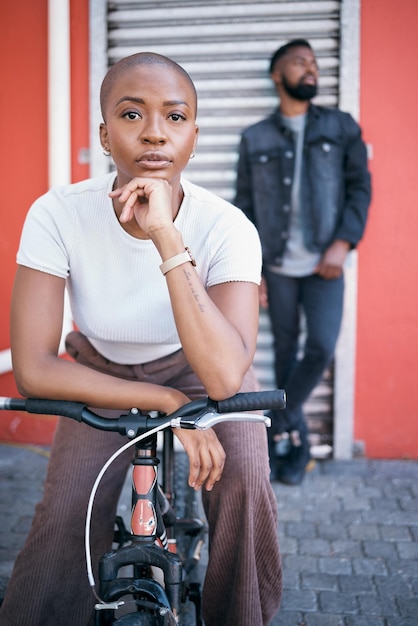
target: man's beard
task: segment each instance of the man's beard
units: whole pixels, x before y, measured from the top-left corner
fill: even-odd
[[[282,80],[282,85],[287,94],[291,97],[297,100],[302,101],[306,101],[310,100],[316,96],[317,90],[317,84],[305,84],[301,82],[295,87],[291,86],[285,77],[283,75]]]

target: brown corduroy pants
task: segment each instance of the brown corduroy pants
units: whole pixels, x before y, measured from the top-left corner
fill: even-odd
[[[37,505],[32,526],[26,542],[17,558],[0,613],[0,626],[86,626],[92,623],[95,601],[87,579],[84,551],[84,524],[89,494],[98,473],[105,462],[125,441],[120,435],[99,431],[65,418],[60,418],[54,439],[45,483],[43,500]],[[264,425],[251,423],[224,423],[215,428],[226,453],[226,463],[222,478],[210,493],[203,491],[203,499],[209,526],[209,561],[203,590],[203,609],[205,626],[266,626],[280,607],[282,582],[277,529],[277,503],[269,481],[269,472],[266,431]],[[80,333],[70,333],[67,345],[69,353],[81,363],[116,376],[171,386],[181,390],[192,399],[204,395],[203,387],[189,366],[182,351],[150,363],[136,366],[117,365],[104,359]],[[101,555],[110,549],[117,504],[134,448],[119,456],[106,473],[96,494],[91,527],[92,558],[95,565]],[[258,389],[255,377],[250,369],[241,391]]]

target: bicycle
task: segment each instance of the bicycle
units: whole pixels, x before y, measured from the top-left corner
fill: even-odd
[[[270,418],[265,415],[249,413],[254,410],[279,409],[285,408],[285,393],[282,389],[269,391],[240,393],[223,401],[214,401],[207,397],[189,402],[170,415],[155,413],[142,413],[137,407],[117,418],[111,419],[99,416],[84,404],[78,402],[24,398],[0,398],[0,410],[14,410],[37,414],[59,415],[77,420],[100,430],[118,432],[129,439],[103,466],[92,489],[86,517],[85,536],[85,551],[88,579],[96,600],[95,626],[175,626],[181,623],[182,609],[188,601],[194,604],[195,626],[202,626],[201,607],[201,584],[192,579],[192,575],[199,562],[207,529],[205,519],[188,512],[195,507],[195,491],[188,486],[191,497],[182,517],[176,513],[176,491],[174,483],[174,452],[172,428],[209,428],[222,421],[258,421],[270,426]],[[135,446],[135,454],[132,460],[132,496],[131,531],[127,530],[121,517],[117,517],[115,525],[115,547],[99,559],[98,591],[92,569],[90,550],[90,522],[95,495],[101,479],[115,458],[130,446]],[[158,469],[161,460],[157,454],[157,435],[162,430],[164,438],[161,454],[163,478],[160,482]]]

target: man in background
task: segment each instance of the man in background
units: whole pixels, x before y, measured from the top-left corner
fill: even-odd
[[[274,341],[276,387],[287,389],[287,408],[283,411],[271,411],[272,427],[269,431],[269,443],[272,478],[291,485],[300,484],[311,459],[303,406],[332,360],[342,318],[344,283],[343,266],[348,252],[357,245],[364,232],[371,195],[371,183],[367,165],[367,150],[361,136],[361,129],[350,115],[339,110],[313,105],[311,101],[317,93],[318,67],[315,55],[308,41],[296,38],[278,49],[271,58],[270,73],[278,95],[279,107],[272,115],[246,129],[241,138],[235,203],[255,224],[259,232],[263,250],[263,277],[260,289],[260,305],[268,308]],[[306,319],[306,338],[300,359],[299,346],[301,313]]]

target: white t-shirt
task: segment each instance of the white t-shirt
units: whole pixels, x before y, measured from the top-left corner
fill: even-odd
[[[152,241],[136,239],[123,230],[114,212],[112,202],[108,196],[116,176],[114,172],[105,176],[70,185],[54,187],[34,203],[26,217],[17,258],[19,264],[66,279],[74,323],[103,356],[117,363],[132,364],[148,362],[175,352],[181,347],[172,312],[166,281],[159,268],[162,261]],[[184,198],[174,223],[196,259],[199,276],[206,287],[233,281],[260,282],[261,266],[261,249],[258,234],[255,228],[239,209],[209,192],[183,179]]]

